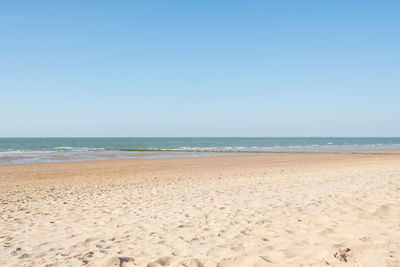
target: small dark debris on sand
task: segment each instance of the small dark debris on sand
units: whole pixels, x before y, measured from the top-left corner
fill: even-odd
[[[348,253],[352,250],[350,248],[346,248],[344,249],[339,249],[339,251],[334,253],[334,257],[338,259],[339,261],[344,262],[348,262],[348,260],[350,257],[350,253]]]

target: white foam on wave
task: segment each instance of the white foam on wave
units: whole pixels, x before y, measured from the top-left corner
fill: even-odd
[[[59,147],[55,147],[50,150],[57,151],[74,151],[78,152],[85,151],[104,151],[105,149],[106,148],[98,147],[73,147],[65,146],[61,146]]]
[[[9,155],[18,154],[29,154],[46,153],[52,153],[52,151],[43,150],[36,150],[38,151],[32,150],[8,150],[6,151],[0,151],[0,155],[4,155],[11,154]]]
[[[202,147],[196,146],[198,147],[180,147],[176,149],[167,149],[170,150],[179,150],[196,151],[212,151],[218,148],[216,147]]]

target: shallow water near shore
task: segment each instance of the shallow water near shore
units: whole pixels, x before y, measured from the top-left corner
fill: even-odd
[[[232,137],[172,138],[99,138],[0,138],[0,165],[29,163],[73,161],[112,159],[147,158],[190,157],[217,155],[223,152],[243,152],[247,153],[264,152],[307,151],[311,152],[324,151],[392,149],[400,148],[400,138],[332,138],[310,137],[288,138],[251,138],[246,137],[236,138]]]

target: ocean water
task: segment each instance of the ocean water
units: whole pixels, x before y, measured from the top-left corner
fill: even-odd
[[[212,155],[222,155],[217,152],[245,152],[249,153],[275,151],[313,151],[383,149],[400,148],[400,138],[323,138],[317,137],[301,138],[215,138],[208,138],[0,138],[0,165],[10,164],[88,160],[109,159],[140,158],[177,157],[191,157]],[[191,153],[193,152],[208,152],[206,153]]]

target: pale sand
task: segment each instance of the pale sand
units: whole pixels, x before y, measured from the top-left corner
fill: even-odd
[[[97,266],[296,266],[300,264],[318,266],[400,266],[400,155],[298,154],[273,154],[267,155],[169,159],[146,159],[0,166],[0,266],[78,266],[86,264]]]

